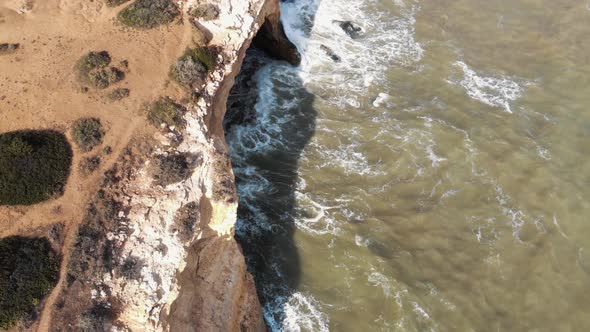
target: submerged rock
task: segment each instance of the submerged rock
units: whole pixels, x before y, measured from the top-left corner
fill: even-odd
[[[357,39],[361,37],[362,37],[362,28],[353,22],[349,21],[343,21],[335,20],[332,22],[338,24],[343,31],[350,37],[353,39]]]
[[[329,47],[325,45],[321,44],[320,47],[334,62],[341,62],[341,58]]]

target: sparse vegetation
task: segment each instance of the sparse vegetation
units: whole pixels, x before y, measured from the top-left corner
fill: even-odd
[[[212,195],[212,199],[216,201],[225,201],[229,203],[234,202],[236,197],[234,183],[234,179],[231,172],[231,159],[228,153],[220,153],[215,159],[213,169],[216,170],[215,174],[213,190]]]
[[[43,299],[55,286],[59,277],[60,258],[52,249],[48,240],[44,238],[26,238],[17,236],[0,239],[0,329],[8,329],[20,321],[32,318],[39,311],[39,305]]]
[[[110,297],[108,301],[93,301],[89,309],[81,313],[76,324],[76,331],[105,331],[109,330],[108,326],[112,324],[117,318],[120,313],[117,307],[117,300]],[[111,303],[115,301],[115,304]]]
[[[0,205],[29,205],[38,203],[62,194],[69,175],[72,158],[72,150],[64,135],[55,131],[39,131],[28,130],[7,133],[0,135]]]
[[[98,89],[103,89],[111,85],[124,79],[125,73],[114,67],[108,67],[111,61],[109,53],[105,51],[99,52],[90,52],[81,58],[78,62],[77,66],[79,79],[83,82],[89,84]]]
[[[217,5],[213,4],[206,3],[204,4],[199,4],[190,10],[190,15],[196,18],[202,19],[205,20],[211,20],[216,19],[219,17],[220,11],[219,13],[219,8]]]
[[[195,60],[190,56],[183,56],[177,60],[177,61],[172,67],[170,73],[170,77],[175,81],[184,86],[189,87],[195,87],[201,85],[203,82],[205,74],[207,70],[201,62]]]
[[[188,48],[172,67],[170,73],[170,77],[175,81],[184,86],[194,88],[200,86],[203,82],[207,73],[213,70],[217,63],[217,53],[214,49],[206,47],[200,47],[196,48]]]
[[[188,178],[192,173],[196,165],[197,157],[189,154],[181,153],[180,154],[168,155],[163,155],[155,160],[153,170],[153,176],[156,183],[160,185],[164,186],[179,182]]]
[[[92,70],[97,68],[101,68],[105,67],[109,65],[111,61],[111,57],[107,51],[103,51],[97,52],[91,51],[80,59],[77,65],[78,70],[83,74],[86,75]]]
[[[79,169],[82,175],[87,176],[89,175],[99,168],[101,162],[101,158],[98,156],[93,156],[85,158],[80,162]]]
[[[71,132],[74,141],[80,150],[86,152],[90,151],[95,147],[101,144],[103,140],[104,135],[104,131],[101,124],[99,120],[95,118],[83,118],[76,121],[73,125]]]
[[[117,101],[125,98],[129,96],[130,94],[130,90],[127,88],[118,88],[109,93],[108,98],[112,101]]]
[[[209,47],[200,47],[198,48],[190,49],[185,52],[185,55],[189,54],[193,58],[197,60],[203,64],[208,71],[212,71],[216,67],[217,61],[217,50],[213,48]]]
[[[94,87],[100,89],[104,89],[108,87],[112,84],[120,81],[124,79],[125,75],[122,71],[114,67],[109,67],[98,70],[90,72],[88,75],[89,83]]]
[[[124,245],[115,238],[111,238],[106,234],[115,234],[127,239],[133,231],[125,215],[129,213],[129,207],[124,203],[127,199],[122,194],[128,183],[137,176],[136,170],[148,160],[156,146],[150,135],[137,137],[124,149],[113,166],[107,171],[98,191],[87,207],[70,252],[70,257],[62,290],[55,303],[51,322],[53,330],[98,331],[110,330],[115,326],[125,329],[122,325],[118,325],[118,317],[122,309],[122,302],[114,293],[109,284],[102,282],[101,275],[108,274],[117,278],[123,276],[122,271],[133,272],[135,267],[144,266],[139,260],[135,265],[125,259],[130,255],[123,253]],[[103,292],[106,296],[92,298],[92,290]],[[101,156],[110,152],[99,149]],[[135,276],[132,272],[126,276]]]
[[[130,0],[106,0],[106,5],[109,7],[115,7],[120,5],[129,1]]]
[[[125,260],[119,268],[121,276],[127,279],[132,280],[139,280],[141,277],[141,272],[142,268],[145,264],[143,260],[138,257],[130,255]]]
[[[119,21],[125,25],[136,28],[142,28],[147,29],[154,28],[158,26],[170,23],[180,14],[180,11],[176,5],[170,0],[136,0],[135,2],[119,12],[118,17]]]
[[[182,106],[176,103],[171,99],[167,97],[163,97],[148,107],[148,112],[147,117],[149,122],[154,126],[159,127],[163,123],[167,126],[174,126],[177,128],[184,128],[185,124],[183,116],[186,111]]]
[[[171,228],[171,232],[176,232],[181,241],[186,242],[190,240],[194,234],[200,217],[199,203],[195,202],[190,202],[179,209],[174,220],[174,224]]]

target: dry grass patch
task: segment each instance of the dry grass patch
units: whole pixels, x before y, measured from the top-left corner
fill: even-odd
[[[121,23],[127,26],[136,28],[149,29],[162,25],[171,23],[176,17],[180,15],[180,11],[176,5],[170,0],[138,0],[133,3],[118,13],[118,18]]]

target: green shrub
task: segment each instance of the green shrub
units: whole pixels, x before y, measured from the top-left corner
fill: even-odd
[[[111,61],[111,57],[107,51],[96,52],[92,51],[87,54],[80,59],[77,64],[78,76],[81,82],[91,85],[96,88],[103,89],[114,83],[123,80],[125,76],[124,72],[114,67],[108,67]]]
[[[187,48],[184,53],[171,68],[170,72],[170,76],[173,80],[186,87],[196,87],[202,84],[207,73],[211,71],[216,67],[217,61],[217,53],[214,49],[206,47],[200,47],[196,48]]]
[[[170,0],[136,0],[135,2],[119,12],[118,17],[119,21],[125,25],[136,28],[142,28],[147,29],[154,28],[160,25],[171,23],[180,13],[180,11],[176,5]]]
[[[103,51],[97,52],[91,51],[80,59],[78,62],[77,67],[82,77],[86,77],[91,70],[99,68],[103,68],[109,65],[111,61],[111,57],[107,51]]]
[[[217,52],[215,49],[207,47],[198,47],[200,48],[190,49],[185,52],[185,55],[188,54],[194,59],[198,60],[200,62],[206,67],[207,71],[211,71],[216,68],[217,60]]]
[[[49,242],[46,238],[26,238],[17,236],[0,239],[0,329],[8,329],[22,320],[29,320],[39,309],[39,305],[44,298],[55,286],[59,278],[60,258],[52,249]]]
[[[188,179],[195,167],[196,157],[190,154],[180,153],[180,154],[161,156],[156,159],[154,163],[153,174],[154,172],[154,178],[157,184],[165,186]]]
[[[103,140],[104,135],[104,131],[101,124],[99,120],[95,118],[81,118],[74,123],[71,132],[74,141],[80,150],[86,152],[90,151],[95,147],[101,144]]]
[[[170,126],[174,126],[181,129],[184,128],[185,124],[183,116],[186,111],[182,106],[176,103],[171,99],[167,97],[163,97],[148,107],[148,112],[147,117],[149,122],[153,125],[159,128],[162,123],[169,127]]]
[[[115,7],[120,5],[124,3],[130,1],[128,0],[106,0],[106,5],[109,7]]]
[[[69,175],[72,159],[72,150],[65,136],[59,132],[47,130],[43,131],[26,130],[7,133],[0,135],[0,205],[29,205],[38,203],[62,194]]]
[[[89,83],[94,87],[100,89],[104,89],[112,84],[120,81],[124,79],[125,75],[122,71],[114,67],[108,67],[95,71],[91,71],[88,75]]]
[[[200,61],[196,60],[191,56],[186,54],[177,60],[177,61],[172,67],[170,71],[170,77],[175,81],[184,86],[189,87],[195,87],[203,83],[204,77],[207,70],[203,64]]]
[[[206,3],[207,4],[200,4],[190,10],[189,14],[194,17],[199,18],[205,20],[211,20],[216,19],[218,18],[220,13],[219,11],[219,7],[218,6],[214,4],[210,4]]]
[[[130,90],[127,88],[118,88],[109,93],[108,98],[112,101],[117,101],[125,98],[129,96],[130,94]]]

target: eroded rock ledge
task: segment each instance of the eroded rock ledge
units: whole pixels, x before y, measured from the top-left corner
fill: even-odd
[[[294,45],[288,41],[280,24],[278,0],[222,0],[217,2],[219,13],[216,19],[194,23],[211,40],[210,44],[219,46],[222,65],[209,75],[197,101],[184,117],[186,123],[181,143],[172,135],[158,134],[154,137],[136,138],[108,171],[97,195],[91,200],[72,246],[71,253],[65,262],[67,269],[58,286],[59,291],[54,306],[45,311],[45,319],[49,321],[50,330],[193,331],[261,331],[266,329],[253,280],[247,271],[243,255],[233,236],[236,219],[237,199],[228,149],[224,139],[222,124],[229,92],[238,73],[247,49],[258,32],[257,44],[264,48],[278,50],[273,55],[296,65],[301,59]],[[163,185],[154,182],[153,172],[155,161],[163,156],[190,156],[190,171],[177,182]],[[185,13],[194,4],[190,1],[182,6]]]

